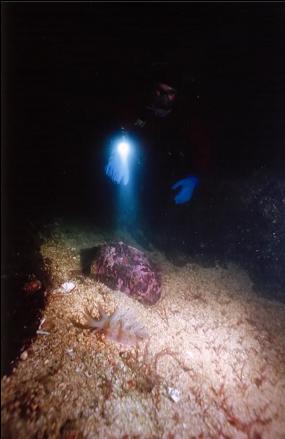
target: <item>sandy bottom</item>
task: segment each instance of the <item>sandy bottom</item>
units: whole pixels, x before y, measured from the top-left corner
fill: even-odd
[[[97,230],[59,223],[54,223],[52,232],[42,245],[41,251],[52,276],[53,287],[46,293],[46,303],[38,333],[30,345],[23,353],[12,373],[2,379],[2,437],[19,439],[63,438],[68,439],[91,438],[169,438],[263,438],[274,439],[285,438],[285,305],[258,297],[253,291],[251,282],[246,273],[234,266],[205,268],[188,263],[181,268],[171,264],[156,249],[146,254],[161,267],[163,284],[162,297],[155,306],[147,307],[121,293],[78,273],[80,269],[80,250],[94,247],[113,238],[123,238],[128,244],[136,244],[125,236],[108,236]],[[84,310],[92,310],[94,316],[98,315],[99,304],[109,314],[116,309],[129,310],[146,329],[149,336],[135,347],[125,347],[87,329],[80,329],[74,322],[82,322]],[[59,286],[68,281],[74,282],[75,288],[69,293],[62,293]]]

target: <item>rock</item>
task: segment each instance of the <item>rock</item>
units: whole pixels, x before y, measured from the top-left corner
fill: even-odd
[[[180,399],[180,394],[179,390],[178,390],[174,388],[169,387],[167,388],[168,394],[168,395],[173,402],[177,403]]]
[[[37,279],[34,279],[24,284],[23,291],[28,294],[32,294],[37,292],[41,290],[42,290],[42,285],[41,281]]]
[[[159,274],[156,268],[143,252],[122,242],[118,242],[100,246],[98,255],[91,265],[90,273],[108,286],[113,289],[117,289],[138,300],[145,304],[153,305],[159,300],[161,293],[161,282]]]

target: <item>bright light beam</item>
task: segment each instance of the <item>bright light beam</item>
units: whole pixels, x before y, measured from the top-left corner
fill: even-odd
[[[118,151],[122,160],[126,160],[128,156],[130,151],[130,147],[128,143],[125,141],[123,141],[118,144]]]

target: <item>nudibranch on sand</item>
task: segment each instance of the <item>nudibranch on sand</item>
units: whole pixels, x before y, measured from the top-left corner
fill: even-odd
[[[135,345],[140,341],[144,339],[147,335],[143,326],[138,323],[131,314],[126,312],[122,312],[117,309],[109,316],[100,309],[100,319],[98,320],[92,317],[89,312],[85,312],[84,317],[85,317],[84,328],[89,328],[99,332],[103,333],[107,339],[117,342],[121,344],[130,346]]]

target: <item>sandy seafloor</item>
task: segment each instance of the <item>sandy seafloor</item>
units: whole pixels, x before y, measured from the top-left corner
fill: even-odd
[[[285,304],[259,297],[247,273],[235,266],[204,268],[189,262],[181,267],[173,265],[156,248],[146,254],[159,265],[162,276],[162,297],[156,305],[147,307],[118,291],[113,291],[101,283],[78,273],[81,268],[80,251],[97,246],[112,239],[121,239],[130,244],[137,244],[118,232],[111,236],[97,229],[56,222],[41,246],[41,253],[52,276],[52,287],[46,291],[46,304],[41,317],[40,331],[22,354],[11,374],[2,378],[2,437],[15,439],[42,438],[103,438],[163,438],[167,439],[212,438],[255,438],[278,439],[285,438]],[[149,336],[136,347],[125,347],[87,329],[80,329],[73,322],[83,322],[83,314],[86,309],[92,310],[94,316],[98,315],[99,304],[109,314],[116,309],[129,310],[146,329]],[[66,281],[73,281],[76,287],[69,293],[61,293],[59,287]]]

